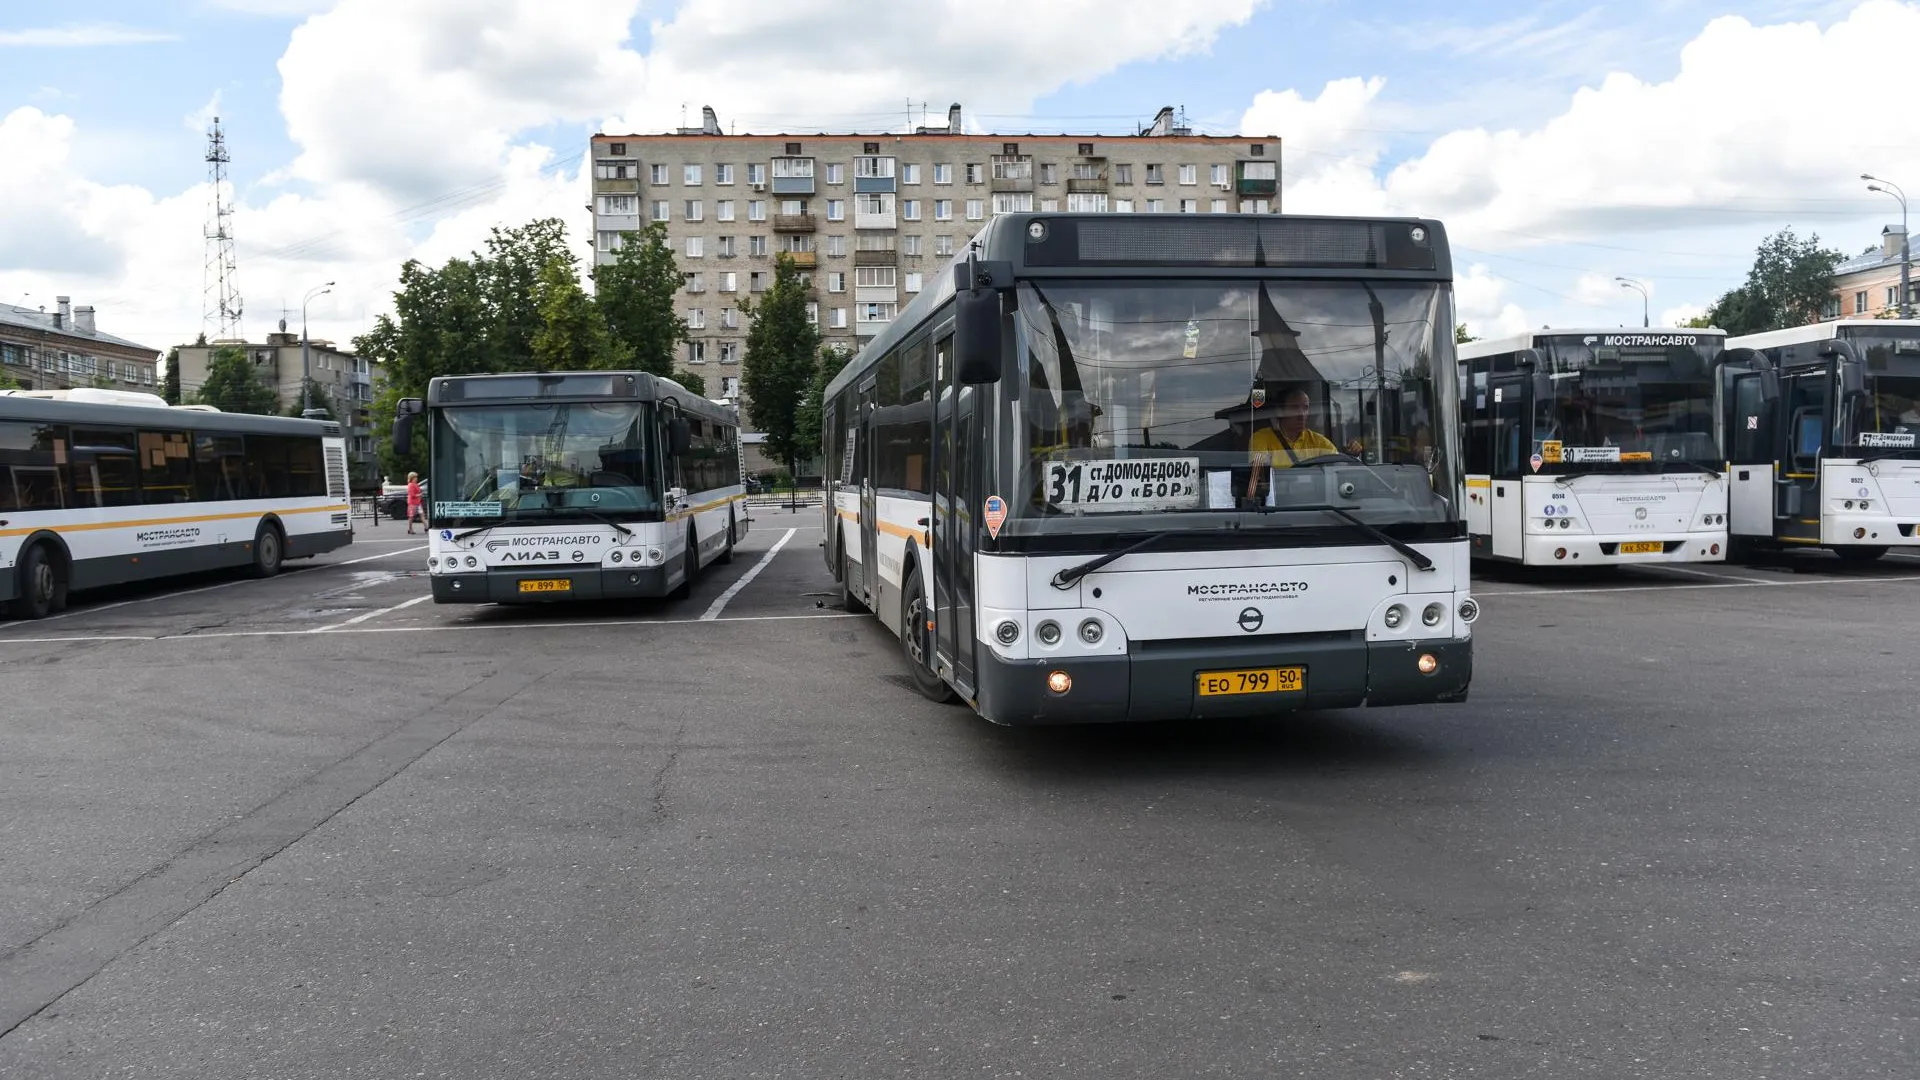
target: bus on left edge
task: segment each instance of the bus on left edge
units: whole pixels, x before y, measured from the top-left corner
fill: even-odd
[[[65,608],[71,592],[223,568],[246,568],[257,577],[273,576],[285,559],[311,557],[349,544],[352,536],[345,443],[339,423],[230,413],[199,406],[170,407],[159,396],[123,390],[0,391],[0,602],[15,617],[41,618]]]

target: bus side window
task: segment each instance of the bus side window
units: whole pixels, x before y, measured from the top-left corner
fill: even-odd
[[[1797,411],[1794,417],[1794,440],[1793,453],[1796,461],[1810,465],[1817,459],[1824,442],[1824,419],[1819,413],[1811,409]]]
[[[192,460],[187,435],[183,432],[164,432],[140,431],[139,436],[139,454],[141,469],[141,485],[145,503],[153,504],[190,502],[194,497]]]

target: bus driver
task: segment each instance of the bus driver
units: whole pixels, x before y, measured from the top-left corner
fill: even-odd
[[[1249,453],[1253,464],[1246,493],[1248,500],[1256,499],[1266,468],[1289,468],[1301,461],[1339,453],[1338,447],[1325,436],[1306,427],[1312,399],[1307,391],[1295,387],[1282,395],[1277,416],[1267,425],[1253,431],[1249,441]]]

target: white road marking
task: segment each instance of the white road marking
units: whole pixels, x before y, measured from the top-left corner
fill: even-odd
[[[328,563],[316,569],[322,569],[349,566],[427,550],[426,544],[400,550],[334,563]]]
[[[755,578],[769,564],[782,548],[797,532],[797,528],[789,528],[781,538],[773,544],[761,559],[718,597],[700,617],[700,621],[714,621],[729,602]]]
[[[366,622],[381,615],[400,610],[431,599],[432,595],[428,593],[391,606],[370,611],[339,623],[307,630],[306,633],[321,633],[334,632]]]
[[[104,604],[73,608],[63,613],[47,616],[39,622],[50,622],[139,604],[222,589],[249,583],[255,579],[237,579],[191,589],[165,592]]]
[[[1766,584],[1775,583],[1770,579],[1758,578],[1729,573],[1715,573],[1698,569],[1669,565],[1641,565],[1632,569],[1650,571],[1661,571],[1699,577],[1717,581],[1739,581]]]
[[[1656,591],[1663,592],[1710,589],[1761,588],[1831,585],[1876,585],[1886,583],[1920,583],[1920,575],[1830,578],[1771,581],[1756,579],[1714,583],[1578,588],[1556,588],[1549,586],[1519,590],[1472,593],[1476,597],[1552,597],[1581,594],[1602,594]]]
[[[300,636],[323,632],[330,636],[369,634],[457,632],[528,629],[543,630],[638,626],[661,626],[789,621],[857,619],[867,617],[857,613],[836,612],[808,615],[721,616],[713,619],[695,618],[552,622],[502,622],[400,626],[348,626],[344,623],[322,629],[239,631],[147,636],[125,635],[72,635],[14,638],[0,638],[0,644],[105,642],[110,641],[172,642],[212,639]],[[416,603],[429,597],[420,597],[408,603]]]

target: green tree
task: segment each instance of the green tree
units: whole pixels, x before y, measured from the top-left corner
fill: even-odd
[[[560,371],[624,368],[633,356],[630,348],[614,339],[599,308],[582,288],[573,263],[555,258],[543,268],[539,278],[539,297],[537,307],[542,321],[531,342],[531,358],[534,371]]]
[[[23,389],[17,378],[8,372],[0,371],[0,390],[14,390]]]
[[[323,410],[332,418],[337,421],[345,420],[337,410],[331,396],[321,383],[308,377],[306,397],[310,408]],[[296,394],[286,404],[283,411],[284,415],[291,417],[300,417],[303,411],[301,397]]]
[[[1817,233],[1802,240],[1788,227],[1761,242],[1744,284],[1723,294],[1707,313],[1713,325],[1725,329],[1730,337],[1817,322],[1830,300],[1834,269],[1846,258],[1841,252],[1820,247]]]
[[[475,256],[473,263],[488,324],[482,347],[481,370],[496,372],[526,370],[534,353],[534,338],[549,324],[541,306],[546,297],[542,279],[552,265],[560,262],[578,283],[578,258],[567,243],[565,224],[558,218],[545,218],[511,229],[492,229],[483,254]]]
[[[258,377],[250,360],[243,349],[226,346],[215,349],[209,361],[207,373],[197,396],[197,403],[212,406],[225,412],[273,415],[279,411],[278,395]]]
[[[1455,335],[1456,344],[1463,344],[1474,341],[1479,339],[1469,333],[1465,323],[1456,324]]]
[[[670,375],[672,380],[693,393],[702,397],[707,397],[706,380],[701,374],[689,370],[683,369]]]
[[[813,379],[820,342],[819,330],[805,316],[810,291],[792,260],[784,254],[777,256],[773,283],[757,304],[744,300],[741,306],[750,320],[743,361],[742,388],[749,405],[753,426],[765,434],[767,451],[774,460],[786,462],[793,473],[803,452],[810,455],[813,448],[800,443],[797,427],[799,407]]]
[[[1706,313],[1684,321],[1681,325],[1687,328],[1710,328],[1714,326],[1711,313]]]
[[[435,376],[489,372],[495,357],[489,346],[492,318],[482,290],[482,275],[475,259],[454,258],[436,270],[411,259],[401,267],[399,290],[394,295],[394,313],[376,318],[373,328],[354,339],[354,351],[382,365],[387,379],[371,410],[377,452],[384,474],[403,477],[407,471],[425,471],[425,439],[415,438],[412,452],[396,455],[391,447],[391,431],[396,403],[403,397],[423,397],[428,383]],[[525,368],[530,361],[524,355],[518,366]]]
[[[660,376],[670,376],[680,344],[688,340],[686,322],[676,311],[676,301],[684,283],[667,240],[666,226],[656,221],[642,231],[624,234],[614,262],[592,269],[595,300],[613,337],[631,349],[633,367]]]
[[[826,387],[845,367],[852,359],[853,351],[841,345],[827,345],[820,348],[813,378],[796,414],[796,441],[808,454],[820,452],[823,445],[823,413]]]
[[[170,405],[182,404],[179,365],[179,347],[173,347],[166,357],[166,369],[162,383],[161,396]]]

